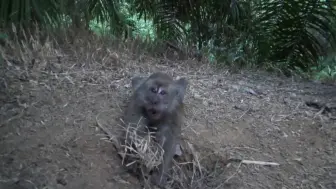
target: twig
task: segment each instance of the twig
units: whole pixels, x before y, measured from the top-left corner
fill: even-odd
[[[100,123],[98,118],[100,114],[100,112],[96,117],[96,122],[98,126],[109,138],[109,140],[113,141],[114,144],[117,151],[119,151],[120,147],[119,141],[117,140],[107,128]]]
[[[223,188],[221,187],[225,184],[236,175],[238,174],[236,173],[238,173],[240,168],[242,164],[242,163],[241,161],[237,168],[235,172],[222,183],[218,185],[215,189]]]
[[[320,126],[319,130],[323,130],[325,126],[325,123],[323,118],[321,114],[318,115],[320,119],[321,127]]]
[[[195,149],[191,143],[187,142],[187,144],[190,149],[192,153],[195,158],[194,158],[200,171],[200,174],[203,175],[201,168],[201,166],[199,160],[198,155]]]
[[[242,164],[242,161],[238,166],[234,174],[233,174],[223,182],[226,183],[236,175],[238,174],[236,173],[238,173],[240,168]]]
[[[239,162],[239,164],[234,174],[233,174],[224,181],[223,183],[216,187],[216,189],[218,189],[222,187],[224,183],[225,184],[226,183],[236,175],[237,175],[242,164],[249,164],[266,165],[272,165],[277,166],[281,164],[273,162],[256,161],[251,160],[247,160],[235,159],[233,158],[228,160],[230,162]]]
[[[265,165],[269,165],[278,166],[281,164],[274,162],[268,162],[260,161],[246,160],[242,160],[241,163],[244,164],[250,164]]]
[[[245,114],[249,112],[251,108],[247,108],[249,109],[245,111],[240,117],[235,120],[236,121],[240,120]]]
[[[244,164],[252,164],[261,165],[278,166],[281,164],[274,162],[270,162],[260,161],[248,160],[244,160],[233,158],[231,158],[227,161],[230,162],[238,162]]]
[[[314,115],[313,119],[314,118],[319,115],[320,115],[325,111],[327,107],[325,106],[324,106]]]

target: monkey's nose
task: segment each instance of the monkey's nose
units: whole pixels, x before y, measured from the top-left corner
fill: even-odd
[[[155,105],[157,105],[158,104],[158,100],[152,100],[152,104]]]

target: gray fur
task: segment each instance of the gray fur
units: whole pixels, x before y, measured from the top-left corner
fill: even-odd
[[[186,91],[188,85],[188,81],[184,78],[179,78],[181,79],[176,80],[174,83],[177,90],[177,96],[178,96],[181,103],[183,102]]]
[[[140,76],[136,76],[131,79],[131,83],[133,91],[135,91],[148,79],[145,77]]]
[[[167,180],[167,176],[168,172],[172,166],[172,160],[174,155],[182,156],[181,146],[179,142],[180,141],[181,127],[182,123],[181,108],[183,109],[183,102],[188,84],[187,79],[183,78],[175,80],[168,75],[163,73],[157,72],[148,77],[140,76],[136,76],[131,79],[131,84],[133,92],[133,95],[125,113],[125,121],[127,124],[131,123],[137,125],[138,130],[138,134],[145,133],[147,126],[149,126],[157,128],[156,137],[158,143],[164,150],[163,161],[159,166],[158,171],[154,172],[151,178],[153,183],[159,186],[164,186]],[[152,100],[157,98],[161,99],[158,103],[154,105],[164,116],[157,118],[146,115],[143,110],[147,111],[146,108],[150,109],[153,104]],[[169,93],[163,94],[158,94],[160,93],[150,91],[152,86],[158,88],[162,87]],[[144,120],[140,118],[147,116]]]

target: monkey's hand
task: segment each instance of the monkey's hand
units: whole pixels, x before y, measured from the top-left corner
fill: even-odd
[[[167,176],[164,174],[160,174],[159,172],[155,171],[150,178],[150,182],[155,185],[161,188],[162,188],[166,185],[167,181]]]

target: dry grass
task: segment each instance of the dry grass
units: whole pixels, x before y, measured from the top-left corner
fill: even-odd
[[[138,135],[139,131],[139,125],[132,126],[128,125],[119,126],[118,128],[123,128],[118,131],[112,132],[107,129],[107,127],[102,124],[99,120],[99,116],[97,116],[97,123],[99,127],[107,134],[108,138],[107,140],[112,141],[118,153],[122,159],[122,164],[128,167],[134,165],[132,164],[137,164],[144,165],[147,169],[151,170],[159,165],[162,160],[163,151],[161,147],[156,145],[154,137],[152,132],[147,132],[142,135]],[[125,163],[125,158],[131,159],[131,162]],[[129,142],[126,142],[126,138],[130,138]]]
[[[121,128],[113,131],[107,129],[108,125],[104,127],[103,122],[99,120],[99,116],[97,116],[97,124],[100,129],[107,134],[108,138],[106,140],[111,141],[122,160],[122,164],[132,170],[134,175],[139,175],[147,185],[149,184],[148,177],[151,171],[161,163],[163,159],[163,149],[153,139],[153,133],[147,132],[141,136],[137,134],[138,126],[132,126],[123,124],[113,128]],[[207,165],[203,165],[203,161],[200,157],[200,153],[195,148],[192,144],[187,141],[182,141],[182,149],[183,153],[181,156],[174,160],[173,170],[171,171],[170,180],[166,187],[171,188],[208,188],[209,183],[212,188],[218,188],[224,184],[220,181],[225,178],[223,172],[223,168],[220,172],[212,170],[216,167]],[[206,150],[208,158],[212,157],[211,161],[222,161],[221,165],[226,165],[227,159],[222,157],[208,149]],[[125,138],[130,138],[130,143],[125,142]]]
[[[134,41],[118,42],[81,33],[64,33],[56,37],[49,36],[41,40],[39,35],[24,33],[20,34],[21,38],[7,41],[0,49],[1,55],[5,61],[1,66],[1,111],[0,120],[1,138],[4,143],[1,149],[1,158],[11,158],[32,170],[31,176],[21,176],[39,188],[47,186],[55,188],[64,180],[68,180],[68,188],[79,188],[80,179],[95,183],[95,187],[105,188],[110,187],[128,188],[138,186],[138,181],[132,182],[131,177],[125,178],[114,172],[109,172],[117,168],[123,161],[113,161],[114,155],[107,156],[111,143],[105,145],[93,137],[102,133],[96,127],[103,127],[113,144],[118,145],[117,134],[124,131],[133,136],[137,148],[134,161],[150,169],[158,164],[160,157],[152,154],[162,154],[152,147],[151,137],[139,138],[121,124],[119,118],[122,113],[130,92],[130,78],[135,74],[149,74],[156,71],[164,71],[174,76],[188,77],[190,85],[186,95],[187,118],[183,128],[184,148],[183,156],[176,159],[170,186],[175,188],[313,188],[319,186],[326,188],[332,186],[335,157],[335,143],[333,137],[336,133],[335,129],[334,112],[320,112],[305,105],[305,101],[314,99],[326,103],[336,102],[334,87],[272,76],[267,73],[244,70],[237,74],[231,74],[224,70],[214,71],[208,63],[204,62],[199,63],[192,60],[181,60],[154,57],[141,49],[146,48]],[[22,172],[20,166],[8,165],[6,160],[0,167],[1,172],[9,174],[0,174],[1,180],[21,180],[15,176]],[[229,159],[269,161],[280,163],[280,167],[261,166],[256,164],[247,165],[239,161],[235,163]],[[29,167],[32,162],[41,162],[45,156],[51,159],[52,166],[39,164],[38,169]],[[58,179],[56,186],[52,185],[55,177],[64,172],[64,164],[70,164],[64,177]],[[131,146],[118,146],[117,151],[122,152]],[[54,144],[64,147],[66,152],[59,151]],[[46,149],[34,149],[42,142]],[[72,148],[72,142],[80,147]],[[37,179],[40,175],[45,179],[41,181]],[[109,185],[109,180],[112,176],[113,184]],[[78,167],[72,170],[74,163]],[[306,179],[307,173],[312,178]],[[30,142],[20,142],[24,139]],[[28,154],[26,159],[21,158]]]

